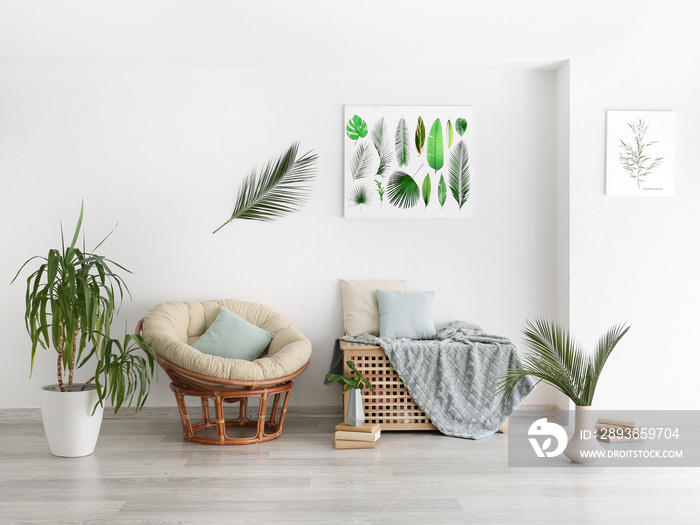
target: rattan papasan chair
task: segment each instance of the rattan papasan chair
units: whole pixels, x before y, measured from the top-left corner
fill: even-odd
[[[224,445],[257,443],[280,437],[293,384],[292,380],[307,368],[311,352],[311,344],[293,323],[271,308],[257,303],[235,300],[220,300],[204,302],[171,302],[158,305],[149,311],[139,323],[137,330],[154,350],[160,365],[172,380],[170,387],[176,398],[182,421],[184,437],[193,442]],[[250,323],[275,334],[266,351],[258,358],[252,361],[233,359],[204,354],[191,346],[215,320],[222,306]],[[201,398],[202,420],[194,424],[190,419],[185,401],[187,395]],[[229,437],[225,427],[256,427],[255,436]],[[223,402],[240,404],[237,418],[225,419]],[[259,398],[259,407],[256,418],[248,415],[249,398]],[[214,402],[215,418],[210,417],[210,399]]]

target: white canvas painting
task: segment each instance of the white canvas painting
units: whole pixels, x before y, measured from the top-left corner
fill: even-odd
[[[675,148],[675,114],[671,111],[607,111],[606,167],[606,195],[671,196],[674,192]]]
[[[473,215],[473,130],[472,108],[468,106],[345,106],[344,132],[344,206],[346,218],[467,218]]]

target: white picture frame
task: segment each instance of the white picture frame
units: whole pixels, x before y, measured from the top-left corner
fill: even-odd
[[[608,110],[606,117],[606,168],[605,195],[642,196],[670,196],[674,195],[675,159],[675,115],[673,111],[654,111]]]
[[[344,217],[349,218],[468,218],[473,216],[473,114],[471,106],[344,106]],[[421,142],[421,121],[424,132]]]

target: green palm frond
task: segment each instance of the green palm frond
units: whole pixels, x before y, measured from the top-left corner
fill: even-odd
[[[350,169],[353,180],[364,178],[371,175],[372,161],[371,151],[366,143],[362,143],[357,147],[353,156],[350,161]]]
[[[366,205],[370,203],[374,200],[374,196],[367,187],[363,184],[359,184],[352,189],[348,197],[348,201],[354,206],[361,206]]]
[[[310,183],[315,178],[317,155],[308,152],[301,157],[297,159],[298,143],[293,143],[284,155],[273,161],[269,161],[258,178],[255,168],[240,186],[236,203],[230,219],[223,224],[212,233],[215,233],[228,223],[236,219],[255,220],[268,222],[273,221],[290,213],[298,211],[307,200],[311,190]]]
[[[396,171],[391,176],[387,185],[387,190],[388,200],[396,207],[407,209],[415,206],[420,198],[420,190],[418,185],[414,179],[407,173],[400,171]]]
[[[555,323],[538,319],[533,322],[528,321],[524,331],[526,347],[531,351],[523,357],[521,368],[510,368],[499,378],[497,390],[502,396],[502,402],[508,402],[511,398],[516,385],[521,378],[530,375],[550,384],[569,397],[577,406],[591,406],[597,384],[604,365],[612,351],[620,340],[630,328],[624,325],[616,325],[609,329],[599,341],[595,351],[592,355],[582,350],[577,341],[563,328]]]
[[[396,156],[399,166],[405,166],[408,164],[410,157],[409,134],[405,118],[401,117],[397,126],[395,137],[395,146]]]
[[[391,162],[392,158],[392,153],[388,138],[388,133],[384,118],[380,118],[375,124],[371,132],[372,141],[379,156],[379,165],[376,174],[379,175],[383,175]]]
[[[463,141],[459,141],[455,147],[451,152],[447,168],[449,176],[449,183],[451,192],[458,204],[460,209],[463,207],[469,197],[470,187],[469,156],[468,150]]]

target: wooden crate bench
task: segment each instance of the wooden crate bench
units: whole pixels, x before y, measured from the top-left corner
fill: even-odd
[[[382,424],[382,430],[437,430],[428,417],[413,399],[383,350],[380,346],[361,344],[340,340],[340,348],[343,353],[344,377],[354,377],[353,373],[346,364],[348,360],[352,360],[358,370],[367,378],[375,388],[375,392],[371,392],[368,388],[363,389],[362,398],[365,415],[365,421],[372,424]],[[349,392],[343,394],[344,402],[343,414],[347,414]],[[507,433],[508,421],[498,432]]]
[[[359,344],[340,340],[340,348],[343,353],[344,376],[352,378],[353,374],[346,362],[351,359],[357,368],[374,386],[376,392],[372,392],[367,388],[362,390],[362,399],[366,422],[374,424],[380,423],[383,430],[437,430],[423,411],[415,402],[409,393],[380,346]],[[349,397],[349,392],[344,394],[344,413],[346,415]]]

